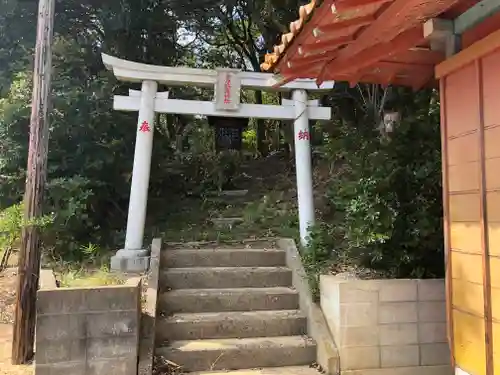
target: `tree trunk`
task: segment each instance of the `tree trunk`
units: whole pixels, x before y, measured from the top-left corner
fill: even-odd
[[[267,156],[268,152],[268,147],[266,138],[266,134],[265,121],[262,119],[256,119],[257,127],[257,146],[258,150],[262,156]],[[263,104],[262,91],[255,91],[255,98],[256,104]]]
[[[39,230],[32,220],[42,216],[43,195],[46,181],[49,131],[48,116],[50,105],[50,93],[52,62],[52,44],[55,4],[55,0],[40,0],[39,5],[37,33],[34,67],[32,104],[26,185],[24,201],[25,207],[25,224],[22,229],[17,290],[12,349],[12,364],[26,364],[33,358],[36,317],[36,302],[41,254],[41,247]]]
[[[294,122],[289,120],[282,120],[280,124],[280,128],[282,129],[283,133],[284,141],[284,145],[285,151],[288,157],[292,157],[294,154],[294,132],[293,130]],[[283,99],[291,99],[291,93],[282,93],[280,99],[280,105]]]

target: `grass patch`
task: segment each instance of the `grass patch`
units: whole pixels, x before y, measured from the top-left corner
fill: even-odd
[[[121,285],[125,283],[127,279],[124,275],[111,272],[109,270],[105,265],[100,268],[85,268],[87,267],[60,269],[55,271],[56,277],[59,281],[61,287],[93,287],[113,285]]]
[[[234,199],[230,197],[215,199],[190,198],[177,203],[175,207],[171,207],[169,215],[155,225],[154,236],[162,237],[168,242],[199,241],[228,241],[272,237],[296,237],[298,232],[298,224],[296,204],[284,198],[285,194],[283,191],[273,191],[263,195]],[[228,218],[231,217],[241,218],[242,222],[234,225],[230,228],[216,227],[210,220],[216,218]]]
[[[121,285],[125,283],[126,279],[122,276],[112,273],[100,271],[79,270],[77,271],[71,271],[58,275],[58,279],[59,279],[61,283],[61,287],[86,287],[116,285]]]

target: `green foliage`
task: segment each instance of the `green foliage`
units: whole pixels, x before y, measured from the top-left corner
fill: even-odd
[[[255,129],[249,129],[243,132],[243,144],[246,149],[254,151],[257,150],[257,133]]]
[[[35,218],[28,221],[24,220],[24,204],[18,203],[0,211],[0,254],[2,254],[2,261],[0,265],[0,269],[5,266],[6,266],[11,252],[19,248],[20,244],[22,229],[28,226],[38,227],[43,233],[53,224],[53,218],[50,214],[39,218]]]
[[[439,107],[434,93],[424,92],[411,98],[419,104],[417,108],[403,102],[399,108],[403,112],[402,119],[389,139],[382,137],[374,121],[362,115],[357,122],[339,121],[331,134],[327,135],[324,153],[337,168],[328,181],[329,192],[327,197],[332,214],[325,223],[313,231],[307,262],[319,267],[326,262],[337,265],[345,263],[383,271],[387,277],[440,277],[444,274],[443,259],[439,117]]]
[[[338,242],[334,236],[331,236],[335,227],[322,222],[310,228],[310,235],[308,239],[308,246],[305,248],[300,248],[301,257],[304,268],[307,275],[309,284],[314,301],[319,301],[320,292],[319,287],[319,279],[321,274],[328,273],[327,270],[331,263],[339,260],[336,256],[335,252],[335,248]]]
[[[244,226],[254,228],[258,235],[265,237],[287,237],[296,238],[298,233],[298,216],[295,202],[290,202],[284,199],[284,193],[277,191],[271,191],[260,199],[250,203],[244,208],[243,212]]]

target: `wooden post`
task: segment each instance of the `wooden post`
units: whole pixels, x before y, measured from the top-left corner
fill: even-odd
[[[34,65],[32,105],[30,124],[29,150],[24,201],[25,207],[25,220],[31,220],[42,216],[42,205],[47,169],[48,140],[49,136],[48,127],[48,115],[50,108],[50,95],[52,60],[52,45],[55,4],[55,0],[39,0],[37,34]],[[12,350],[12,364],[25,364],[32,359],[34,352],[34,342],[36,319],[36,301],[41,254],[39,230],[34,226],[26,226],[22,231],[15,315]]]

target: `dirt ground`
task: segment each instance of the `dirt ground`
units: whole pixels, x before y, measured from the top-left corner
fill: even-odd
[[[0,274],[0,375],[30,375],[34,372],[32,366],[11,366],[11,350],[12,338],[13,318],[15,303],[15,288],[17,276],[17,270],[14,268],[10,268],[1,273]]]

